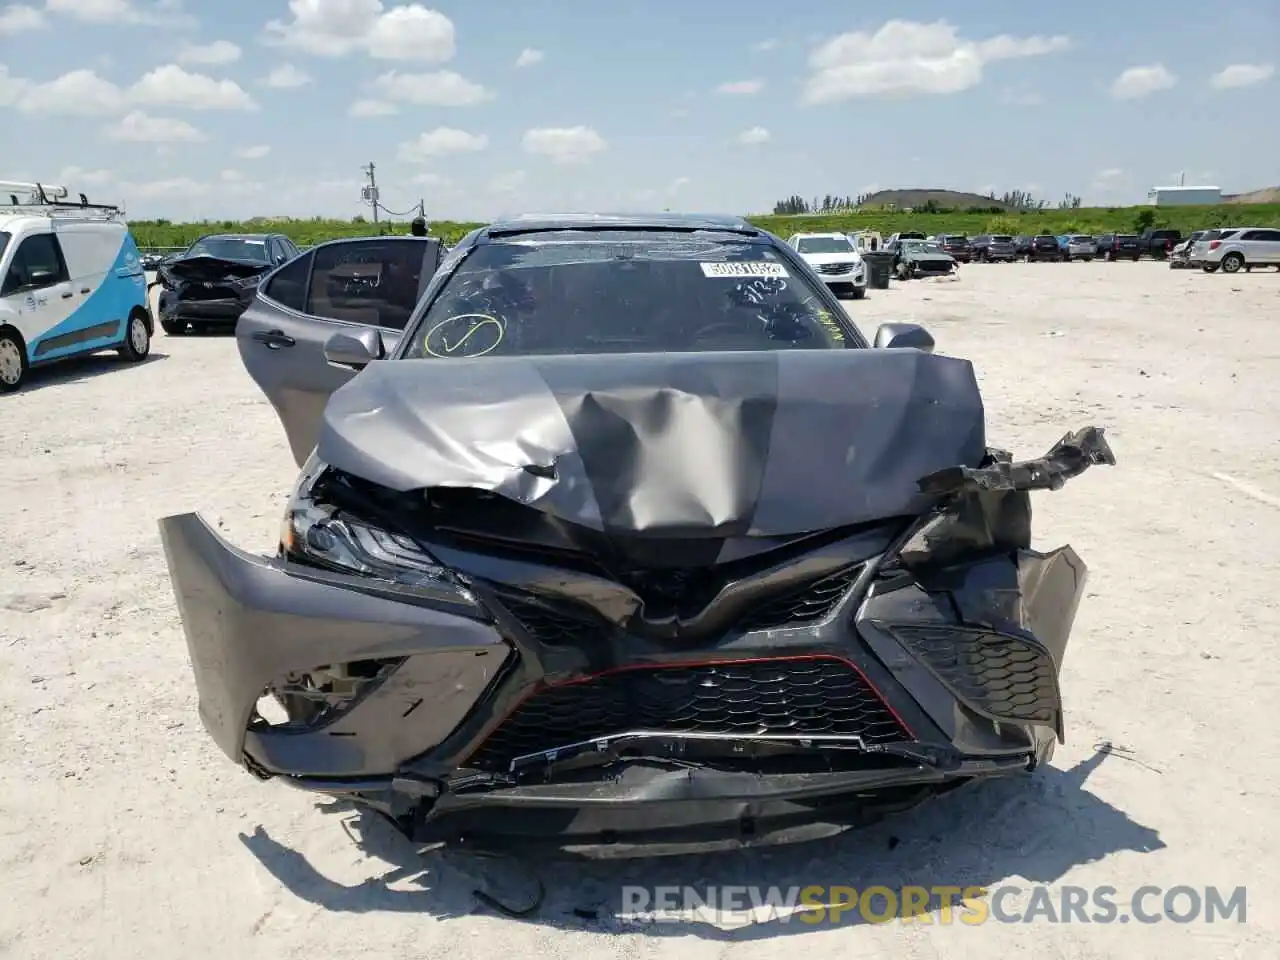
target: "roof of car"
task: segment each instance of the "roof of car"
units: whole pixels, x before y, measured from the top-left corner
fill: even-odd
[[[266,239],[277,236],[279,234],[259,233],[218,233],[201,236],[199,240],[222,239]]]
[[[566,213],[558,214],[532,213],[499,219],[482,229],[482,235],[496,236],[532,232],[544,232],[558,230],[625,229],[642,230],[697,230],[724,231],[762,235],[764,233],[741,217],[732,215],[663,213],[651,214]]]
[[[805,233],[798,233],[794,235],[794,239],[809,239],[814,238],[847,240],[849,235],[839,232],[807,232]]]

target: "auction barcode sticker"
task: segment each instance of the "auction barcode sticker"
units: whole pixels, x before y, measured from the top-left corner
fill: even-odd
[[[783,264],[772,262],[701,262],[700,267],[707,278],[751,278],[755,277],[786,278],[789,274]]]

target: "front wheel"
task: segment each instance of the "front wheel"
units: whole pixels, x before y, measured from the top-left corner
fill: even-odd
[[[161,319],[161,326],[167,336],[171,336],[176,337],[185,335],[187,326],[185,322]]]
[[[29,370],[25,344],[20,334],[12,328],[0,328],[0,393],[7,393],[17,391],[25,380]]]
[[[148,357],[150,350],[151,336],[150,329],[146,315],[140,309],[136,309],[130,314],[124,343],[118,348],[119,355],[127,361],[136,363],[144,360]]]
[[[1222,258],[1221,267],[1224,273],[1235,273],[1242,269],[1245,265],[1245,261],[1243,255],[1238,253],[1231,253]]]
[[[852,295],[853,299],[860,300],[864,299],[866,295],[866,287],[862,286],[856,286],[853,288]]]
[[[1203,272],[1211,274],[1216,272],[1218,269],[1218,265],[1211,263],[1206,263],[1202,266]]]

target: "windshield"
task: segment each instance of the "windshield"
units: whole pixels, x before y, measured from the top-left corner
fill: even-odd
[[[903,242],[903,246],[907,251],[918,254],[922,253],[927,254],[940,254],[945,252],[937,243],[919,240],[908,240]]]
[[[1093,237],[1084,235],[1078,235],[1070,238],[1070,242],[1075,243],[1094,243]]]
[[[997,243],[1013,243],[1013,237],[1006,235],[998,235],[992,237],[992,242]]]
[[[412,329],[404,357],[413,358],[804,349],[828,349],[866,345],[862,336],[808,280],[790,267],[772,243],[727,234],[626,231],[592,232],[566,230],[490,240],[469,252]]]
[[[207,237],[195,242],[185,253],[185,257],[206,256],[222,259],[244,261],[256,263],[270,263],[267,253],[266,240],[261,238],[231,237]]]
[[[963,236],[949,236],[945,238],[945,243],[950,244],[963,244],[967,243],[967,238]]]
[[[800,238],[797,243],[797,251],[803,254],[828,253],[844,253],[853,252],[854,248],[852,244],[847,238],[833,237]]]

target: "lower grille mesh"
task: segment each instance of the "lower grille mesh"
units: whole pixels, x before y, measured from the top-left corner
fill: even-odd
[[[584,680],[546,687],[522,702],[486,740],[467,765],[484,770],[506,770],[514,757],[631,730],[739,734],[837,734],[860,737],[870,744],[906,739],[906,732],[867,681],[852,666],[833,658],[790,659],[628,669]]]

